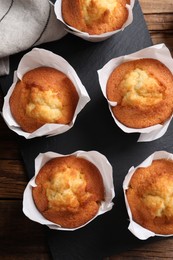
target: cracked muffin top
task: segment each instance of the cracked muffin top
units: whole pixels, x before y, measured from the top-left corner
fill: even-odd
[[[33,198],[37,208],[45,218],[65,228],[76,228],[86,223],[96,215],[99,209],[101,203],[104,199],[104,189],[102,177],[97,167],[89,161],[85,159],[71,155],[69,156],[56,158],[49,161],[43,166],[36,177],[36,187],[33,187]]]
[[[164,159],[159,159],[153,161],[151,165],[147,167],[141,167],[136,170],[131,179],[126,193],[127,200],[131,211],[133,220],[145,228],[158,234],[162,234],[164,235],[169,234],[173,234],[173,161]]]
[[[63,73],[53,68],[47,67],[39,67],[29,71],[24,75],[22,79],[17,82],[15,87],[10,98],[10,106],[11,112],[14,118],[23,130],[30,133],[36,130],[42,126],[47,123],[64,124],[69,124],[72,120],[78,101],[79,97],[77,91],[75,87],[69,78]]]
[[[106,89],[106,93],[108,100],[117,102],[117,105],[111,108],[114,115],[121,123],[128,127],[135,128],[143,128],[155,125],[156,124],[163,124],[166,120],[170,118],[173,112],[173,75],[166,66],[159,61],[154,59],[144,58],[146,59],[141,59],[124,62],[114,69],[109,78],[107,84]]]
[[[91,35],[98,35],[104,33],[109,32],[120,29],[126,21],[128,17],[128,11],[125,4],[130,4],[130,0],[62,0],[62,15],[65,22],[69,25],[83,32],[87,32]]]

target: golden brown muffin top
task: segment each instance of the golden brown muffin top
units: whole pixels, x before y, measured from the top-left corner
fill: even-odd
[[[121,28],[127,19],[128,15],[128,12],[125,5],[131,2],[128,0],[72,0],[62,0],[62,14],[64,19],[66,23],[75,28],[81,31],[87,32],[90,34],[101,34],[107,32],[113,31]]]
[[[10,106],[12,114],[15,119],[24,131],[28,132],[32,132],[36,130],[43,125],[47,123],[68,124],[70,123],[73,117],[78,101],[79,97],[74,85],[68,77],[63,73],[53,68],[47,67],[40,67],[29,71],[24,75],[22,79],[18,81],[16,85],[10,98]]]
[[[36,181],[37,187],[33,189],[33,196],[36,206],[41,213],[48,219],[53,222],[59,224],[63,227],[73,228],[82,225],[88,221],[96,215],[98,210],[100,206],[101,201],[104,200],[104,192],[103,181],[100,173],[96,166],[90,162],[84,159],[73,156],[69,156],[65,157],[61,157],[52,159],[42,167],[37,176]]]
[[[57,211],[58,210],[62,210],[69,207],[69,211],[76,211],[82,202],[83,202],[88,199],[91,195],[91,193],[87,192],[86,191],[86,181],[83,173],[81,173],[79,169],[71,168],[70,168],[66,165],[63,169],[59,171],[52,177],[51,181],[46,183],[46,194],[48,201],[48,208],[55,207]]]
[[[147,106],[151,106],[160,103],[164,98],[164,89],[159,81],[156,79],[146,71],[138,68],[136,68],[125,75],[124,79],[120,82],[120,84],[119,88],[121,89],[122,93],[122,105],[130,105],[138,107],[143,110],[147,108]]]
[[[169,160],[163,159],[158,160],[154,160],[151,165],[145,168],[142,167],[137,169],[130,180],[129,187],[126,193],[128,202],[132,213],[133,220],[142,226],[158,234],[173,234],[173,162]]]
[[[172,114],[173,110],[173,75],[166,66],[159,61],[154,59],[144,58],[146,59],[140,59],[124,62],[114,69],[109,78],[107,83],[106,92],[107,96],[110,101],[116,101],[118,106],[112,107],[113,114],[120,122],[129,127],[136,128],[142,128],[150,126],[157,124],[161,124],[165,122]]]
[[[40,87],[34,87],[30,89],[30,98],[28,103],[26,106],[26,113],[28,116],[37,119],[35,118],[39,118],[42,120],[52,123],[56,122],[56,120],[62,117],[62,103],[60,99],[60,98],[57,97],[57,92],[55,92],[51,90],[42,90],[38,88]]]

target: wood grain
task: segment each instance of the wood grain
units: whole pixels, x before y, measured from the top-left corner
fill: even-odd
[[[151,1],[147,0],[139,0],[144,16],[146,23],[152,39],[153,43],[154,44],[165,43],[166,45],[169,49],[172,55],[173,55],[173,2],[172,0],[168,0],[164,1],[160,0]]]
[[[164,0],[166,1],[160,0],[156,0],[152,1],[148,0],[139,0],[140,4],[144,14],[148,13],[151,14],[156,14],[165,13],[163,14],[172,13],[173,11],[173,1],[171,0]]]
[[[27,183],[27,179],[25,173],[24,175],[24,170],[23,166],[19,160],[4,160],[0,159],[0,195],[1,199],[22,199],[23,192]]]
[[[0,259],[10,260],[15,259],[19,260],[28,259],[34,259],[45,260],[52,259],[47,245],[44,227],[26,218],[22,211],[22,200],[24,188],[26,187],[27,182],[27,178],[16,138],[16,134],[9,130],[1,116],[0,119],[0,200]],[[154,44],[165,43],[173,55],[173,0],[153,0],[139,0],[150,35]],[[173,259],[173,238],[168,238],[155,242],[149,242],[144,245],[119,254],[109,257],[110,260],[123,259]],[[3,98],[1,93],[0,96],[0,108],[2,108]]]
[[[146,14],[145,16],[145,20],[147,24],[149,31],[164,31],[165,34],[166,29],[169,33],[169,31],[173,30],[173,18],[172,14],[167,14],[165,17],[165,14],[159,14],[161,15],[153,14]]]

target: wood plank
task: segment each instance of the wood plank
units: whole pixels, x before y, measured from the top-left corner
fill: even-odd
[[[173,239],[171,238],[163,238],[159,240],[161,241],[149,242],[147,243],[126,252],[121,253],[110,257],[109,260],[113,260],[126,259],[130,260],[139,259],[173,259]],[[167,248],[167,250],[163,250],[166,248]]]
[[[155,1],[147,0],[139,0],[139,2],[144,13],[153,13],[151,14],[158,13],[169,13],[173,12],[173,1],[171,0],[165,0],[167,1],[159,0],[153,0]]]
[[[6,159],[21,160],[21,155],[18,143],[16,139],[3,139],[5,140],[1,140],[0,149],[0,158],[4,160]],[[0,135],[1,137],[1,133]]]
[[[24,168],[21,162],[22,161],[14,160],[0,160],[0,199],[6,198],[17,199],[22,199],[24,190],[28,181],[27,177],[25,173]]]
[[[163,31],[163,33],[168,33],[165,31],[170,31],[173,35],[173,14],[169,14],[165,15],[166,14],[159,14],[161,15],[156,14],[150,15],[152,14],[147,14],[145,15],[144,16],[145,20],[147,24],[148,29],[151,31]]]
[[[23,214],[22,209],[22,202],[20,201],[0,200],[0,242],[1,240],[0,247],[0,259],[16,259],[27,260],[34,259],[47,260],[51,259],[49,251],[46,240],[45,231],[43,226],[35,222],[31,221]]]

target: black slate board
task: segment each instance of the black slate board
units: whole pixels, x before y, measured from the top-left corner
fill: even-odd
[[[145,242],[137,239],[127,229],[129,223],[123,196],[122,185],[125,176],[132,165],[136,166],[152,153],[158,150],[166,150],[173,153],[171,138],[171,134],[173,129],[173,125],[171,124],[166,134],[161,138],[155,141],[147,143],[137,143],[138,134],[126,134],[116,126],[109,111],[107,103],[101,92],[96,71],[112,58],[131,53],[141,49],[152,45],[149,33],[147,29],[139,3],[136,1],[134,9],[134,19],[133,23],[120,33],[103,42],[97,43],[90,43],[69,34],[59,41],[41,45],[40,48],[44,48],[62,56],[73,66],[87,90],[90,96],[91,100],[77,117],[74,127],[67,132],[54,137],[41,137],[29,140],[26,140],[22,137],[18,137],[22,155],[29,179],[34,175],[34,158],[41,152],[54,151],[59,153],[66,154],[79,150],[96,150],[104,154],[113,166],[114,182],[116,196],[114,200],[114,206],[112,210],[100,216],[88,225],[76,231],[56,231],[45,228],[52,255],[54,259],[75,260],[79,259],[94,260],[100,259]],[[17,67],[19,61],[26,52],[21,53],[11,56],[10,60],[11,68],[10,76],[1,77],[0,81],[3,92],[6,93],[11,84],[13,76],[13,72]]]

